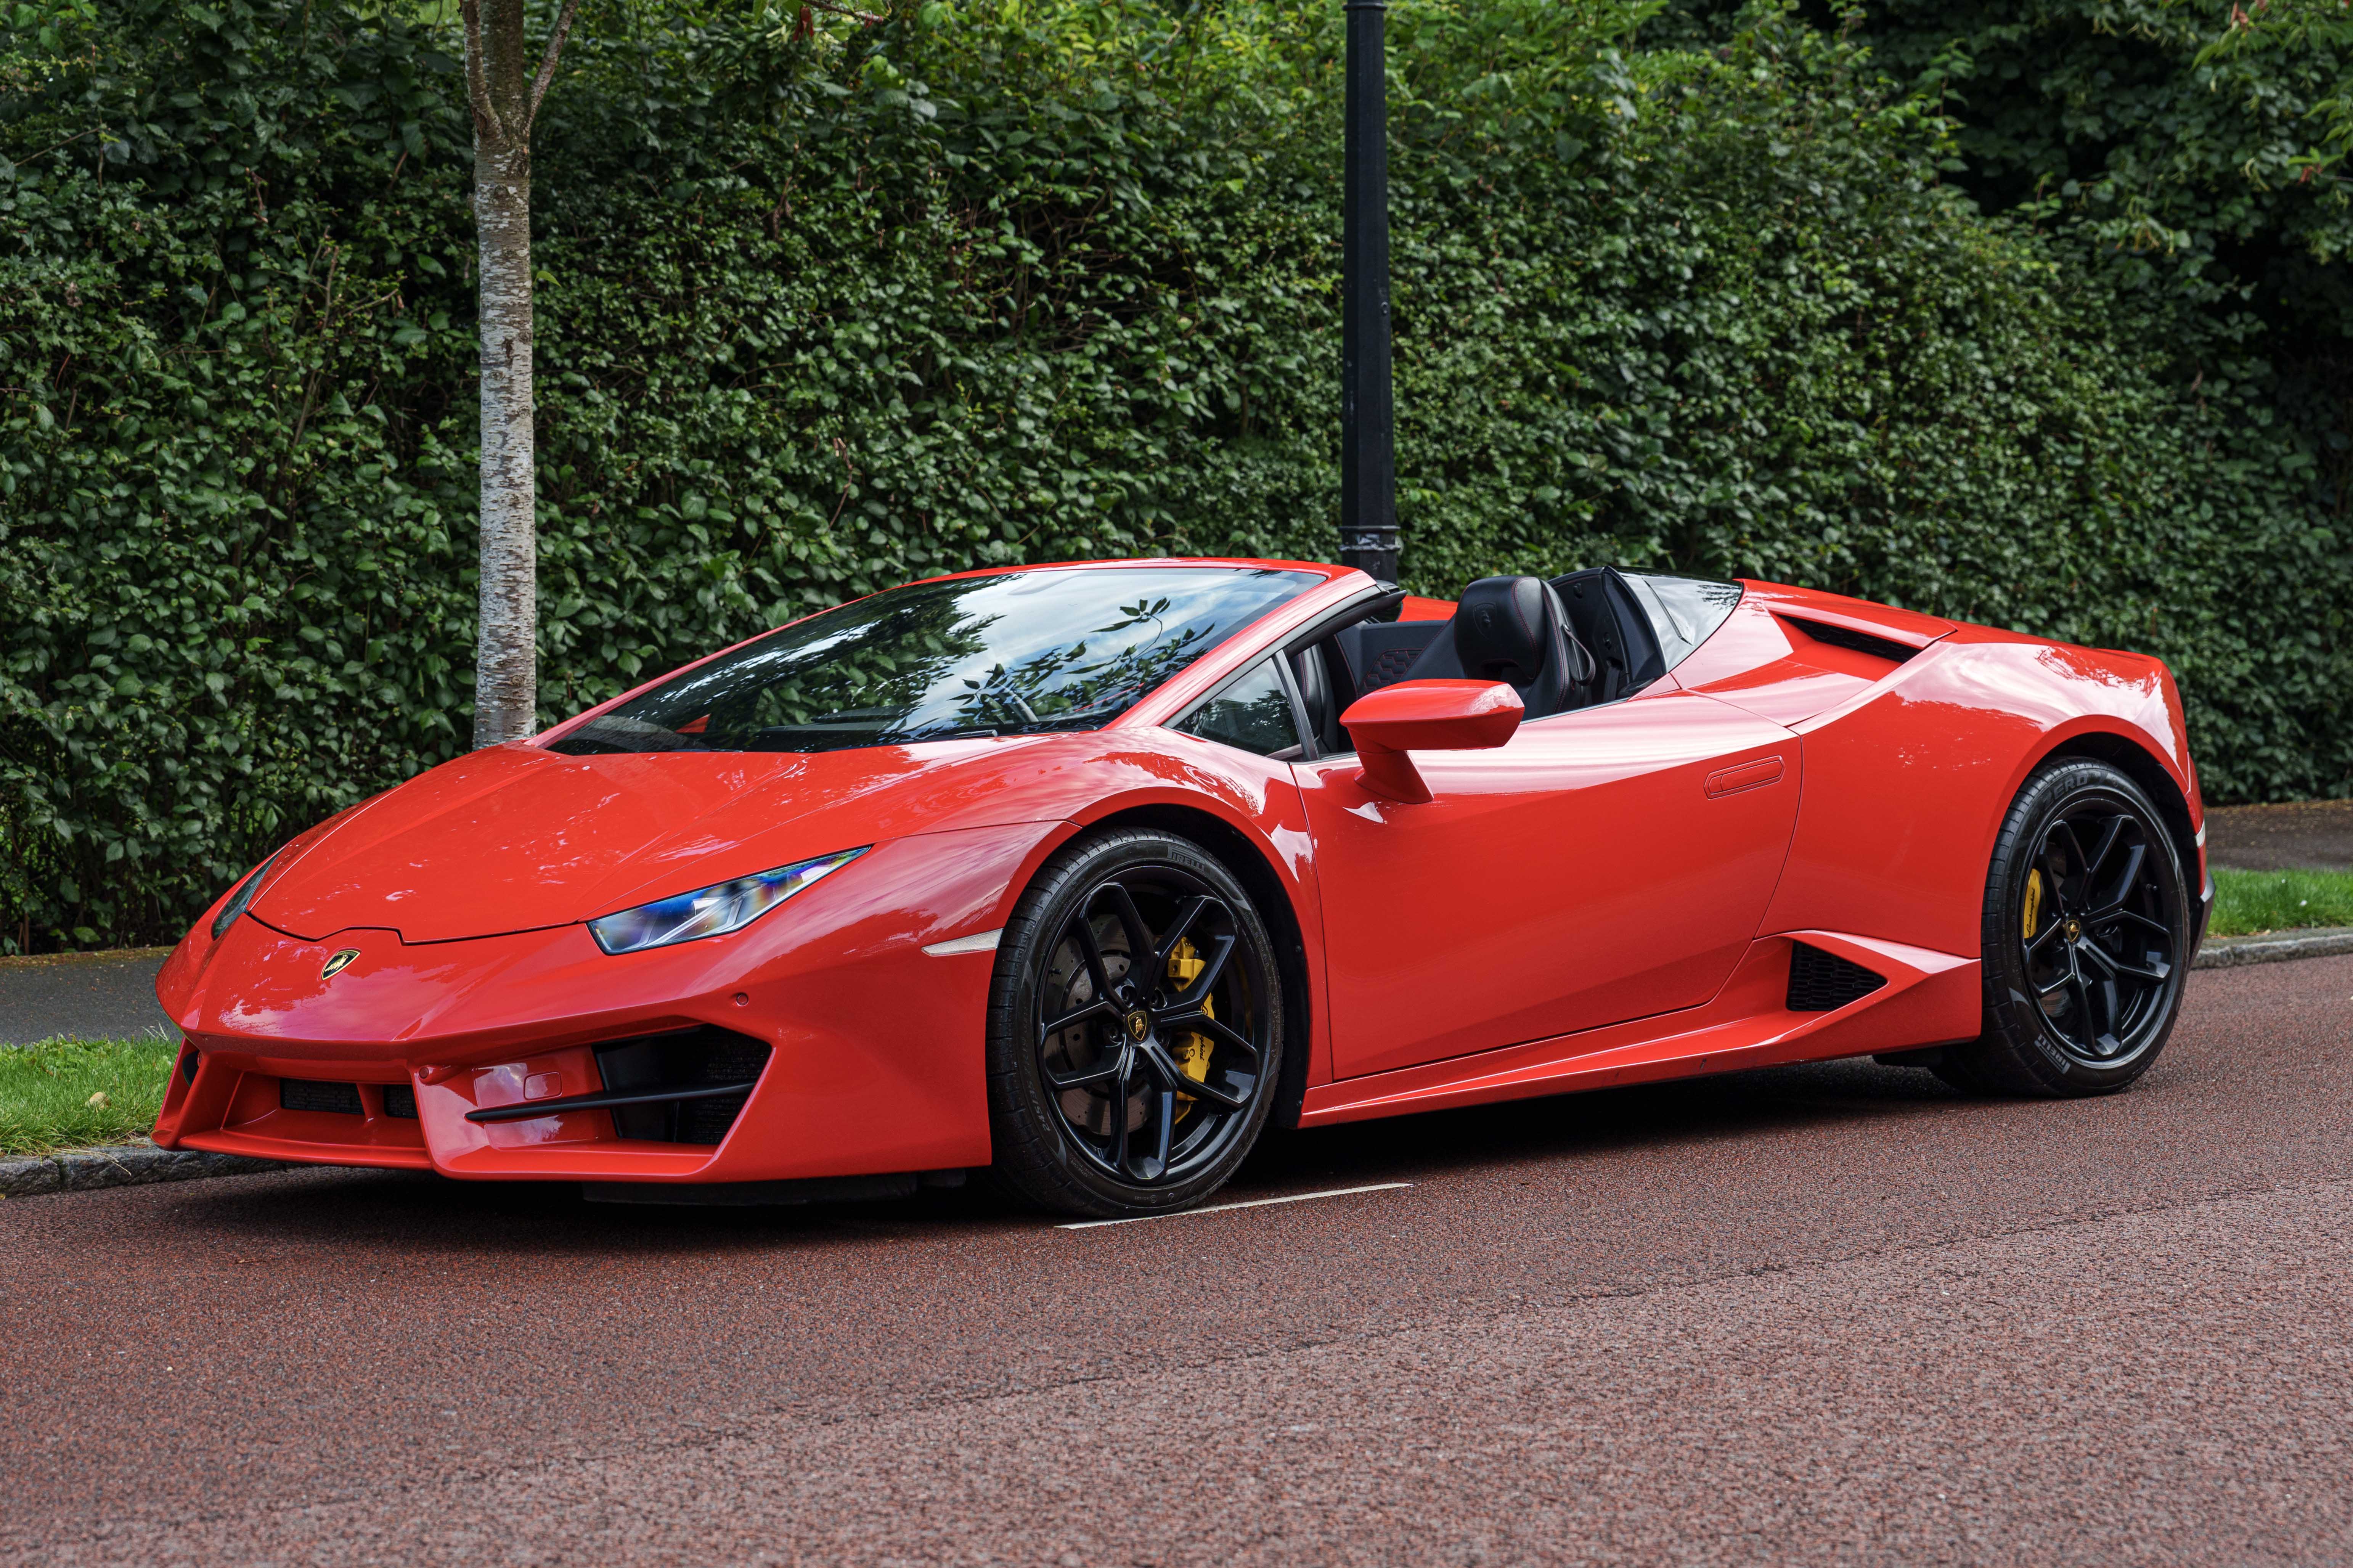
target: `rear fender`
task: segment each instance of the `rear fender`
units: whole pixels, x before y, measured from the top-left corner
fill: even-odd
[[[1862,700],[1793,726],[1805,736],[1802,800],[1788,867],[1761,931],[1843,930],[1964,957],[1978,956],[1984,881],[2002,818],[2033,768],[2071,745],[2134,747],[2187,802],[2186,742],[2180,736],[2178,696],[2158,662],[1968,630],[1924,651]]]

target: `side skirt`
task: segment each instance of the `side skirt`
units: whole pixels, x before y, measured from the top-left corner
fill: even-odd
[[[1888,1052],[1976,1037],[1982,1020],[1979,960],[1861,936],[1810,930],[1776,934],[1756,941],[1716,998],[1700,1007],[1314,1087],[1307,1091],[1300,1124],[1306,1127],[1791,1063]],[[1792,946],[1800,941],[1883,975],[1886,984],[1831,1012],[1793,1012],[1788,1008]]]

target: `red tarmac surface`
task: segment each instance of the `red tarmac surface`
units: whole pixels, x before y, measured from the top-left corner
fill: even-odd
[[[2321,1563],[2353,1552],[2353,958],[2200,972],[2168,1054],[2136,1092],[2081,1105],[1967,1103],[1913,1071],[1840,1064],[1343,1128],[1301,1138],[1256,1162],[1234,1199],[1403,1180],[1409,1190],[1071,1232],[960,1196],[923,1206],[767,1213],[583,1206],[566,1193],[338,1171],[258,1177],[0,1202],[2,1561],[15,1563],[1426,1562]]]

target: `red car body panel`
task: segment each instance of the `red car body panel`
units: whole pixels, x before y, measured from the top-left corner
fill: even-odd
[[[1798,804],[1798,741],[1788,731],[1706,697],[1672,690],[1528,723],[1496,751],[1419,754],[1415,759],[1435,799],[1407,806],[1366,793],[1351,758],[1301,766],[1325,899],[1335,1075],[1354,1076],[1694,1005],[1716,992],[1750,944],[1781,871]],[[1784,767],[1764,787],[1710,796],[1704,780],[1723,768],[1769,758]]]
[[[1311,1126],[1705,1074],[1895,1050],[1975,1032],[1979,1003],[1978,961],[1825,932],[1796,932],[1757,942],[1725,988],[1702,1007],[1416,1067],[1360,1077],[1308,1090],[1301,1121]],[[1833,1012],[1791,1012],[1785,1008],[1790,942],[1799,938],[1887,974],[1890,983],[1864,1000]]]
[[[1977,1033],[1978,907],[1995,832],[2027,774],[2060,747],[2125,747],[2171,782],[2202,878],[2202,816],[2177,690],[2157,660],[2057,644],[1806,590],[1750,582],[1725,623],[1666,675],[1627,701],[1529,720],[1493,749],[1413,754],[1433,799],[1407,805],[1366,789],[1356,758],[1278,762],[1165,727],[1221,683],[1372,588],[1339,567],[1248,562],[1318,572],[1324,580],[1216,647],[1103,730],[823,752],[562,756],[545,747],[630,692],[530,741],[463,757],[315,827],[289,843],[253,905],[215,941],[208,910],[165,963],[157,992],[195,1053],[174,1075],[155,1133],[161,1145],[506,1180],[742,1181],[966,1168],[990,1160],[984,1027],[997,932],[1046,857],[1093,823],[1189,821],[1254,866],[1296,972],[1308,1125],[1682,1075],[1931,1044]],[[712,1147],[624,1139],[602,1108],[478,1124],[466,1112],[597,1090],[596,1044],[707,1025],[765,1042],[769,1060],[733,1126]],[[616,957],[591,938],[586,920],[800,859],[871,845],[867,853],[733,934]],[[1836,1012],[1793,1013],[1782,1004],[1796,940],[1873,968],[1888,983]],[[288,1109],[281,1078],[358,1085],[359,1112]],[[1411,600],[1407,619],[1443,619],[1444,601]]]

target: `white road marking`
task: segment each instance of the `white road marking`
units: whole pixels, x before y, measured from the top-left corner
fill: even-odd
[[[926,955],[939,957],[993,951],[998,947],[1003,932],[998,929],[930,945],[922,949]]]
[[[1240,1202],[1176,1211],[1164,1214],[1139,1215],[1126,1218],[1061,1224],[1055,1228],[1070,1230],[1124,1224],[1152,1220],[1194,1215],[1409,1188],[1415,1183],[1401,1181]]]

